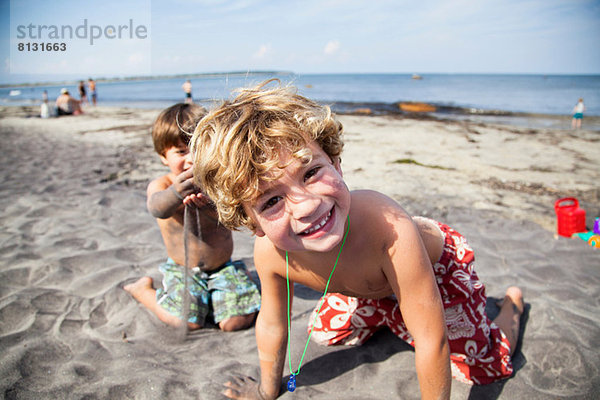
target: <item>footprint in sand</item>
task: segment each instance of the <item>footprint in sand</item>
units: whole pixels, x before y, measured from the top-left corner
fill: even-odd
[[[598,370],[594,373],[589,370],[594,367],[585,361],[576,344],[568,342],[563,339],[553,340],[537,340],[533,343],[529,343],[527,353],[529,375],[532,385],[541,392],[548,393],[552,397],[584,395],[592,390],[588,380],[586,386],[586,377],[597,376]]]

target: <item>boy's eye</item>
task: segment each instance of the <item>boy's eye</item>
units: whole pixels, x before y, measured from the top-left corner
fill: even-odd
[[[311,169],[307,171],[304,177],[304,181],[308,180],[309,179],[313,176],[319,171],[320,167],[314,167],[316,168],[311,168]]]
[[[264,203],[261,208],[261,211],[264,211],[272,207],[278,203],[281,198],[280,196],[276,196],[271,198]]]

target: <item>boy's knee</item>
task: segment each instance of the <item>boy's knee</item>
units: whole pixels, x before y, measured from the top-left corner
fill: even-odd
[[[219,322],[219,326],[222,331],[229,332],[245,329],[250,327],[254,322],[255,317],[257,313],[247,314],[249,315],[231,317]]]
[[[195,323],[187,322],[188,330],[193,331],[193,330],[197,330],[202,328],[202,325]]]
[[[312,333],[311,340],[320,345],[325,346],[337,346],[341,345],[348,346],[358,346],[363,344],[375,333],[376,329],[357,329],[321,330],[315,328]]]
[[[315,334],[314,335],[314,331],[312,337],[311,335],[311,340],[317,344],[323,346],[327,346],[332,345],[331,340],[330,338],[324,335],[320,335],[319,333]]]

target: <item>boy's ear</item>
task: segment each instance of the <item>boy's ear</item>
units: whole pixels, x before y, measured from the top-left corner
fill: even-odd
[[[343,172],[341,166],[341,159],[340,157],[336,157],[333,159],[333,163],[334,167],[339,174],[343,177]]]
[[[165,156],[163,155],[158,156],[160,157],[162,163],[166,166],[168,166],[168,162]]]

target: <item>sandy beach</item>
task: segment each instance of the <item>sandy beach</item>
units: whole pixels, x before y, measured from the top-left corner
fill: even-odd
[[[145,208],[145,189],[149,180],[166,172],[153,150],[148,130],[160,110],[88,107],[84,115],[43,120],[37,117],[38,107],[0,107],[0,218],[2,222],[0,258],[0,395],[7,399],[221,399],[222,384],[235,373],[259,376],[254,328],[229,334],[210,328],[187,334],[165,326],[124,291],[122,287],[145,274],[160,279],[157,267],[166,257],[158,227]],[[498,310],[494,304],[510,284],[522,287],[526,303],[521,342],[514,356],[515,374],[509,380],[475,388],[453,380],[452,399],[595,399],[600,391],[600,252],[578,239],[556,238],[555,200],[575,196],[586,211],[588,228],[600,214],[600,132],[592,130],[536,129],[498,124],[380,116],[341,115],[346,145],[341,159],[345,177],[350,189],[376,189],[394,198],[413,215],[425,215],[448,223],[467,237],[476,253],[476,270],[487,287],[489,315],[493,317]],[[283,393],[281,399],[419,399],[413,349],[387,331],[381,331],[364,346],[355,348],[326,348],[310,344],[295,393]],[[304,347],[308,317],[320,294],[297,286],[293,308],[292,359],[295,367]],[[243,259],[256,276],[252,258],[253,238],[248,232],[235,232],[234,259]]]

